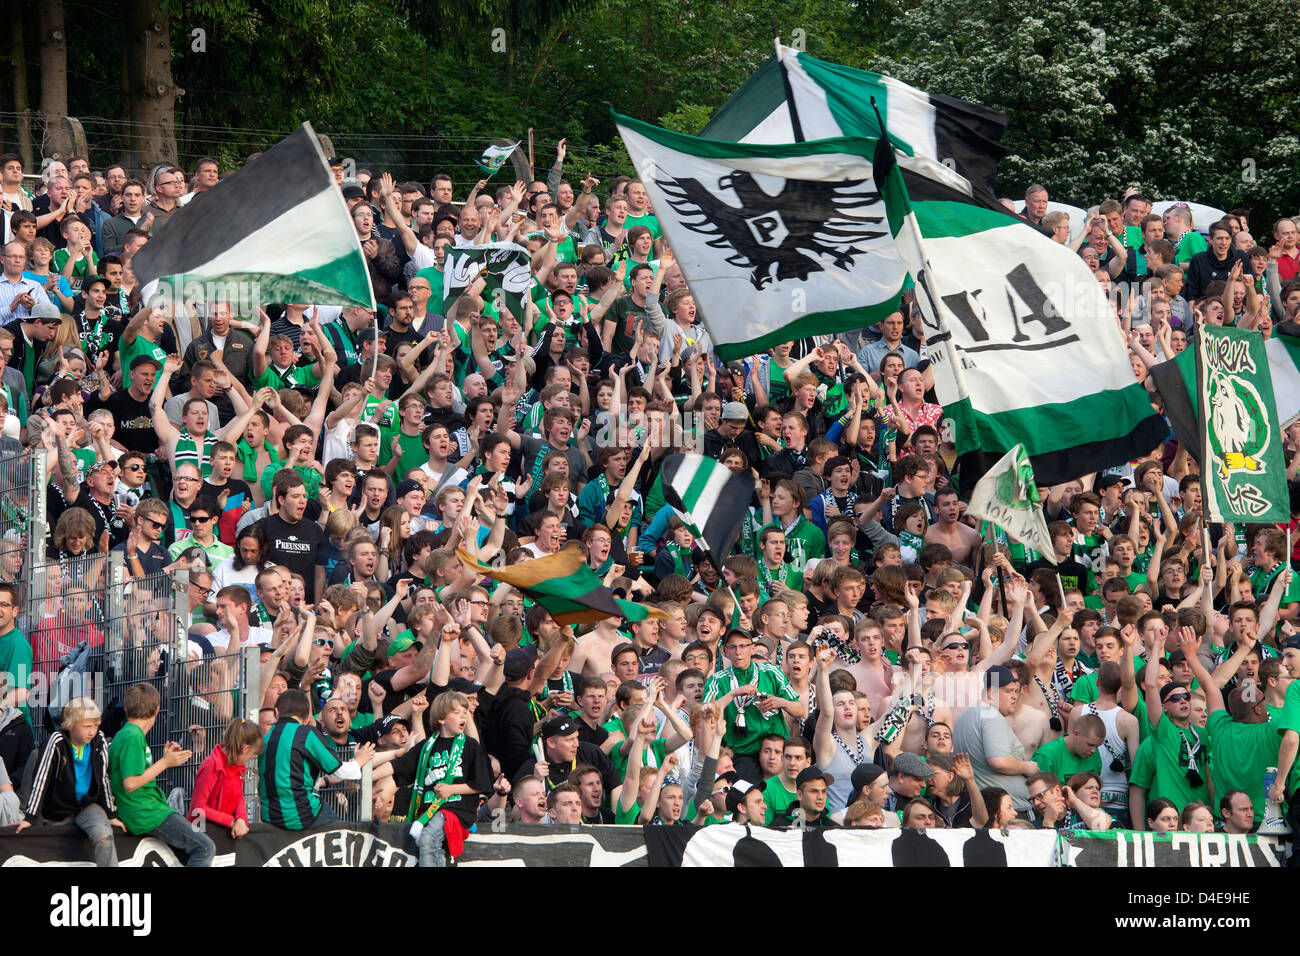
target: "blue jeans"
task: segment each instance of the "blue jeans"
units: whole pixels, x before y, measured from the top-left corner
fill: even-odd
[[[87,836],[91,843],[96,867],[115,867],[119,865],[115,846],[113,830],[106,813],[101,806],[92,803],[80,810],[72,820]]]
[[[419,850],[419,867],[446,867],[446,859],[444,847],[445,838],[444,817],[443,812],[437,812],[429,823],[421,831],[418,842]]]
[[[215,845],[207,835],[194,829],[190,822],[177,813],[172,813],[157,827],[147,835],[160,840],[180,852],[187,855],[186,867],[211,867],[215,852]]]

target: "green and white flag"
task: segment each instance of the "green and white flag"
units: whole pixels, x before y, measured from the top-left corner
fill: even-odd
[[[482,298],[493,303],[497,310],[508,309],[519,321],[523,321],[522,299],[531,285],[530,255],[524,247],[508,242],[496,242],[480,246],[448,246],[444,268],[444,310],[450,307],[453,300],[463,294],[481,275],[485,280]]]
[[[342,194],[334,182],[318,140],[310,124],[306,124],[251,163],[176,211],[162,230],[135,254],[132,266],[146,299],[157,289],[186,301],[228,301],[246,307],[279,302],[375,307],[367,262]]]
[[[1054,553],[1031,463],[1022,445],[1017,444],[978,481],[971,496],[968,512],[973,517],[991,522],[1021,543],[1037,551],[1054,563]]]
[[[516,142],[509,145],[490,145],[484,149],[480,157],[476,160],[476,164],[491,176],[502,168],[507,161],[510,155],[520,144]]]
[[[898,310],[906,270],[893,245],[879,194],[871,181],[871,140],[843,139],[774,146],[711,141],[674,133],[615,113],[620,134],[650,196],[656,216],[692,291],[698,310],[723,361],[745,357],[790,339],[862,328]]]
[[[1198,375],[1201,384],[1202,476],[1206,491],[1205,512],[1211,522],[1286,522],[1290,519],[1289,497],[1282,443],[1268,356],[1262,337],[1257,332],[1205,324],[1200,326],[1197,345]]]
[[[997,162],[1007,151],[999,144],[1008,124],[1007,115],[965,100],[918,89],[891,77],[818,59],[778,42],[776,51],[716,113],[701,135],[710,139],[752,143],[775,144],[848,136],[879,139],[882,133],[872,104],[879,108],[895,145],[909,159],[969,195],[979,191],[991,199]]]
[[[1115,314],[1104,292],[1079,257],[1008,213],[972,204],[920,197],[914,202],[886,138],[877,147],[875,170],[899,253],[914,277],[938,399],[944,407],[944,430],[962,457],[962,487],[970,487],[996,460],[1018,444],[1025,448],[1041,484],[1056,484],[1146,455],[1163,442],[1169,430],[1134,377]]]

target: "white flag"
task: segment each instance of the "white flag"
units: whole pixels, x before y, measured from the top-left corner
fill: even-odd
[[[972,493],[968,513],[977,518],[989,521],[1023,544],[1039,552],[1047,559],[1055,563],[1053,546],[1047,527],[1031,464],[1022,445],[1016,444],[979,480]]]

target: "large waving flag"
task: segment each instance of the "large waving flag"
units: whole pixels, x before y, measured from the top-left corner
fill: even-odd
[[[899,253],[916,281],[917,298],[927,330],[926,350],[934,370],[935,388],[962,462],[962,484],[967,488],[1018,443],[1024,446],[1040,482],[1053,485],[1149,453],[1163,441],[1168,431],[1163,418],[1152,410],[1145,390],[1136,382],[1110,303],[1080,257],[1006,213],[967,203],[923,199],[913,202],[887,138],[879,140],[873,166]]]
[[[493,302],[498,310],[506,307],[521,323],[524,317],[522,301],[532,282],[529,253],[524,247],[512,242],[495,242],[480,246],[448,246],[444,267],[444,309],[449,308],[452,302],[461,296],[481,276],[484,280],[483,297]]]
[[[258,158],[175,212],[164,229],[136,254],[131,265],[143,289],[149,290],[152,282],[169,287],[183,300],[229,300],[375,307],[367,263],[348,210],[309,122],[304,125]]]
[[[1017,444],[977,482],[971,495],[968,513],[973,517],[991,522],[1021,543],[1037,551],[1055,564],[1054,551],[1032,467],[1022,445]]]
[[[906,271],[894,248],[879,195],[872,182],[869,141],[845,139],[772,146],[711,141],[672,132],[615,113],[618,129],[649,193],[658,219],[685,277],[719,356],[726,360],[748,356],[776,344],[805,336],[861,328],[897,311]]]
[[[1194,460],[1200,461],[1202,456],[1198,412],[1196,402],[1197,388],[1195,349],[1187,348],[1170,359],[1151,367],[1150,375],[1163,402],[1165,415],[1177,438]],[[1288,334],[1280,326],[1274,328],[1271,336],[1264,344],[1272,390],[1271,400],[1281,427],[1285,427],[1300,416],[1300,337]]]
[[[848,136],[878,139],[883,135],[872,106],[873,99],[882,112],[892,140],[907,160],[914,160],[965,193],[993,197],[996,163],[1007,152],[999,143],[1008,125],[1007,115],[967,101],[918,89],[887,76],[824,61],[778,43],[775,52],[719,110],[700,135],[712,139],[751,143],[774,144]]]
[[[603,584],[577,547],[568,547],[552,555],[497,568],[480,562],[460,548],[456,553],[461,562],[477,574],[511,585],[545,608],[559,625],[594,623],[609,617],[621,617],[631,621],[667,617],[660,609],[613,597],[612,591]]]

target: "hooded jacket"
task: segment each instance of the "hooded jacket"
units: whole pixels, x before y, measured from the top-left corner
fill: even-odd
[[[249,823],[244,793],[245,765],[231,765],[222,746],[218,744],[198,768],[193,791],[189,816],[192,821],[197,819],[200,811],[206,820],[223,827],[231,827],[237,818]]]
[[[91,771],[88,792],[79,802],[76,796],[76,775],[71,742],[64,731],[60,730],[53,733],[46,744],[34,776],[26,810],[29,817],[54,822],[66,821],[82,809],[92,804],[100,805],[109,817],[114,817],[115,810],[108,770],[108,743],[101,730],[88,745],[91,749]]]
[[[32,728],[20,709],[16,707],[0,708],[0,763],[3,763],[16,790],[23,780],[27,765],[35,747]]]

